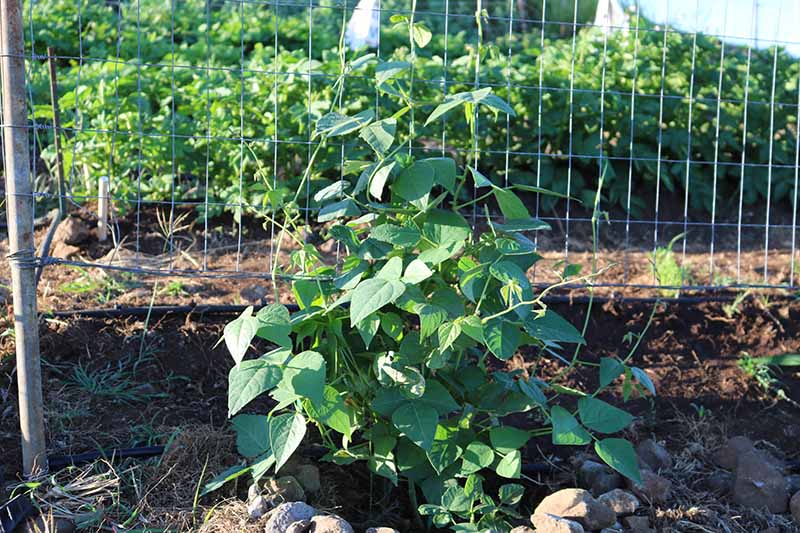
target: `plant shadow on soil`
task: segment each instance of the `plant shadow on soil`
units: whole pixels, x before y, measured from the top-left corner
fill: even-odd
[[[140,462],[129,468],[141,468],[140,513],[152,523],[185,529],[197,524],[197,514],[210,516],[204,530],[220,532],[223,524],[247,531],[243,504],[233,498],[247,488],[245,482],[204,499],[193,509],[194,492],[204,471],[206,480],[237,462],[234,438],[227,426],[227,374],[232,363],[223,346],[215,346],[228,316],[170,315],[151,320],[144,335],[144,318],[90,319],[86,318],[44,319],[41,323],[41,347],[50,454],[79,453],[94,449],[149,444],[169,444],[164,458]],[[655,399],[634,398],[626,407],[638,417],[628,436],[635,441],[650,437],[665,441],[681,466],[674,480],[680,493],[669,506],[650,508],[651,519],[659,526],[689,531],[698,524],[711,530],[752,531],[774,524],[775,517],[730,506],[705,492],[703,479],[711,470],[709,457],[725,436],[746,434],[788,460],[800,460],[800,409],[761,388],[754,378],[744,373],[738,363],[744,351],[755,357],[800,351],[800,302],[755,299],[746,300],[733,310],[721,303],[661,304],[631,364],[645,368],[659,391]],[[314,503],[345,517],[356,526],[393,525],[404,531],[412,530],[407,496],[402,488],[393,490],[361,466],[342,467],[321,463],[324,490]],[[582,360],[594,362],[605,356],[625,357],[629,349],[624,336],[642,331],[654,306],[641,302],[594,303]],[[525,515],[555,486],[574,486],[574,470],[569,459],[581,449],[552,446],[546,437],[531,440],[524,455],[527,462],[551,462],[555,473],[534,476],[521,509]],[[7,484],[21,468],[12,344],[5,342],[0,366],[2,381],[0,446]],[[787,369],[774,375],[788,398],[800,401],[800,374]],[[584,368],[569,373],[564,384],[584,390],[595,390],[597,372]],[[560,303],[550,306],[579,326],[583,323],[587,305]],[[539,377],[553,375],[564,363],[550,360],[538,366]],[[522,353],[509,362],[512,367],[530,369],[531,361]],[[612,402],[621,403],[620,386],[612,386],[608,395]],[[247,408],[251,412],[266,412],[267,404],[258,400]],[[515,423],[534,427],[536,419],[517,415]]]

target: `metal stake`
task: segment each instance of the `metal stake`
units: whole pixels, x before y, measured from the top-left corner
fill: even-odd
[[[16,347],[16,368],[18,387],[20,426],[21,430],[24,474],[30,476],[46,469],[45,440],[37,316],[32,185],[30,177],[29,147],[25,84],[22,0],[0,0],[0,70],[2,76],[6,203],[10,253],[8,257],[11,269]]]

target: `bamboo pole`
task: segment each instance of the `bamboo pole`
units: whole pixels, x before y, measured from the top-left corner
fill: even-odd
[[[33,195],[30,171],[28,129],[25,90],[25,69],[22,12],[22,0],[0,0],[0,71],[2,75],[3,111],[3,128],[5,164],[6,208],[8,229],[13,298],[20,427],[21,431],[24,475],[31,476],[46,469],[45,440],[37,316],[35,265]]]

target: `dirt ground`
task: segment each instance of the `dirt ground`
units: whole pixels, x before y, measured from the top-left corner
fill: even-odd
[[[227,375],[232,363],[224,348],[215,346],[230,315],[193,313],[95,318],[47,314],[52,311],[176,304],[247,304],[273,299],[271,282],[262,276],[270,270],[270,229],[249,222],[243,229],[240,255],[238,229],[231,219],[215,221],[206,246],[202,223],[188,215],[174,235],[172,256],[155,212],[141,214],[137,256],[134,214],[120,220],[121,247],[97,242],[93,231],[77,248],[73,261],[168,268],[197,269],[205,262],[219,277],[148,276],[66,265],[46,267],[39,286],[40,328],[49,451],[53,454],[77,453],[100,448],[155,444],[169,446],[163,458],[140,461],[128,460],[104,471],[117,492],[110,491],[97,529],[129,520],[136,526],[186,531],[260,531],[264,526],[246,522],[241,486],[201,500],[195,498],[196,487],[239,460],[226,418]],[[737,299],[706,303],[600,300],[593,302],[582,360],[593,364],[606,355],[624,357],[631,349],[630,334],[641,333],[654,316],[631,363],[646,369],[659,393],[654,399],[634,398],[626,407],[638,417],[628,436],[635,441],[651,437],[665,442],[679,466],[671,475],[677,497],[668,504],[648,508],[652,524],[666,531],[761,531],[773,525],[783,531],[799,530],[785,517],[741,508],[710,493],[706,481],[714,472],[709,457],[727,436],[744,434],[787,461],[800,461],[800,371],[770,367],[768,374],[747,373],[749,359],[800,351],[800,301],[792,291],[750,292]],[[411,531],[409,504],[403,490],[393,490],[371,476],[363,465],[345,468],[321,464],[324,489],[313,504],[346,517],[357,529],[375,525],[393,525],[402,531]],[[0,460],[6,488],[16,480],[21,464],[12,337],[0,334]],[[623,282],[653,284],[652,250],[623,252],[600,249],[601,264],[608,287],[596,290],[599,296],[676,296],[673,292],[623,290],[614,285]],[[530,441],[524,457],[526,462],[550,462],[555,472],[533,479],[521,508],[527,512],[554,487],[574,486],[574,470],[569,461],[573,449],[555,448],[544,438]],[[580,328],[587,312],[586,290],[563,291],[550,305]],[[557,236],[542,239],[544,259],[537,268],[536,281],[552,281],[564,244]],[[700,280],[709,276],[710,257],[698,242],[687,247],[687,276]],[[740,257],[741,270],[756,281],[763,276],[763,253],[754,240]],[[777,239],[769,279],[788,281],[791,267],[787,243]],[[735,277],[738,252],[727,243],[714,256],[718,270]],[[589,390],[596,384],[596,372],[582,367],[568,374],[566,384]],[[585,232],[575,231],[571,261],[591,262]],[[536,370],[544,378],[559,371],[563,364],[554,360]],[[327,261],[336,260],[336,249],[328,242],[318,245]],[[524,352],[510,364],[523,368],[532,367]],[[278,286],[279,300],[291,301],[287,284]],[[231,275],[238,265],[240,272],[259,272],[262,278]],[[604,242],[618,245],[622,237],[609,231]],[[78,214],[88,227],[93,219],[88,211]],[[620,389],[612,388],[613,402],[622,402]],[[8,308],[0,329],[10,331]],[[0,278],[8,279],[7,264],[2,263]],[[315,455],[311,443],[303,452]],[[39,241],[47,228],[38,228]],[[289,261],[284,252],[277,260]]]

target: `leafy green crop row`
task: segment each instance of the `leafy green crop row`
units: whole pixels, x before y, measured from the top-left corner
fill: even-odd
[[[417,52],[413,86],[406,81],[400,89],[424,109],[444,95],[475,88],[475,76],[517,112],[509,121],[479,119],[477,147],[482,152],[479,166],[502,183],[538,185],[570,194],[585,200],[595,194],[601,151],[609,160],[603,205],[626,207],[631,171],[634,215],[649,207],[658,178],[666,191],[683,192],[688,175],[691,208],[710,211],[716,179],[717,209],[738,205],[741,172],[744,101],[748,97],[744,205],[764,205],[770,178],[772,202],[789,202],[793,194],[797,131],[798,61],[778,50],[773,117],[772,112],[773,50],[754,50],[749,63],[747,49],[725,45],[722,91],[718,92],[721,42],[709,37],[664,32],[642,19],[638,29],[605,37],[599,30],[583,29],[573,38],[547,38],[541,51],[539,27],[515,27],[511,39],[502,19],[482,20],[484,36],[478,69],[478,20],[462,16],[453,19],[446,35],[441,30],[443,18],[421,12],[415,19],[432,31],[429,44]],[[66,145],[73,195],[92,195],[98,174],[109,174],[123,210],[138,199],[161,201],[171,199],[202,202],[208,193],[211,215],[240,202],[257,209],[289,197],[308,161],[310,128],[333,103],[340,29],[349,17],[334,1],[312,10],[259,3],[211,3],[195,0],[177,3],[173,14],[167,1],[145,0],[115,4],[69,0],[34,3],[28,40],[41,55],[49,44],[58,51],[63,124],[70,129]],[[367,65],[347,77],[340,110],[350,116],[378,104],[379,116],[388,116],[399,108],[395,101],[375,92],[376,69],[408,58],[410,49],[402,29],[383,15],[380,63]],[[426,126],[417,121],[404,121],[400,129],[415,125],[415,149],[441,155],[441,138],[461,162],[473,148],[464,117],[454,115]],[[341,160],[361,160],[370,148],[360,141],[349,141],[344,149],[331,145],[318,157],[308,191],[298,201],[313,203],[313,194],[339,178]],[[31,66],[35,120],[46,123],[49,116],[46,63],[36,60]],[[39,131],[43,159],[53,164],[52,131]],[[409,7],[399,0],[383,7],[406,13]],[[715,145],[719,97],[719,147]],[[508,176],[504,175],[507,148],[510,152]],[[559,200],[542,198],[546,209]],[[662,79],[662,52],[666,42],[664,75]],[[631,105],[633,112],[633,151],[631,146]]]

